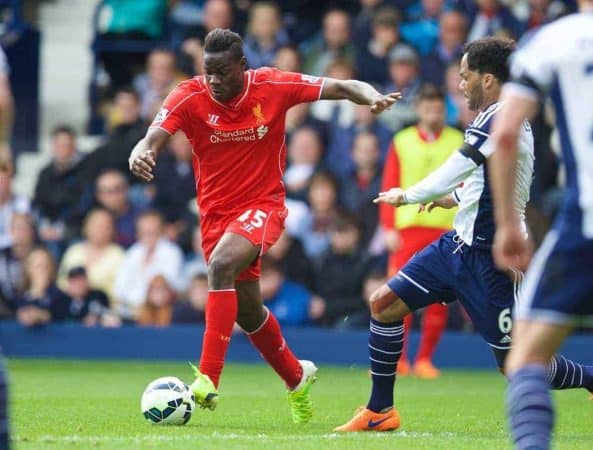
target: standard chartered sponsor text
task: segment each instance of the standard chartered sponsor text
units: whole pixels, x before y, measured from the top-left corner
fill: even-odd
[[[257,136],[254,128],[252,126],[251,128],[241,129],[231,130],[233,131],[214,130],[210,137],[210,142],[213,143],[240,142],[253,141],[257,140]]]

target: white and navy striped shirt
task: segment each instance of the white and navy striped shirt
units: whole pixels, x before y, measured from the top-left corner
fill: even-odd
[[[564,201],[555,227],[561,231],[565,240],[593,239],[593,11],[588,11],[578,14],[570,15],[544,27],[524,40],[520,48],[513,56],[511,66],[512,81],[504,87],[516,94],[537,98],[549,95],[555,107],[556,125],[559,131],[563,160],[566,170],[566,192]]]
[[[493,104],[479,114],[465,131],[464,143],[472,148],[473,154],[467,156],[472,158],[477,166],[469,176],[464,181],[462,187],[455,190],[454,195],[459,204],[459,208],[454,221],[454,227],[457,233],[467,245],[488,247],[492,245],[495,229],[492,198],[489,184],[486,160],[493,152],[495,148],[490,137],[490,128],[497,113],[502,107],[502,103],[498,102]],[[521,130],[518,146],[518,159],[515,198],[515,205],[521,217],[525,230],[524,217],[526,205],[529,199],[529,192],[533,176],[534,156],[533,136],[529,123],[525,121]]]

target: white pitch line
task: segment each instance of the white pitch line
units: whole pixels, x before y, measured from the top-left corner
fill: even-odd
[[[297,441],[330,440],[349,440],[353,438],[362,436],[373,439],[416,438],[451,438],[456,437],[456,433],[446,432],[440,433],[399,431],[390,433],[338,434],[338,433],[291,435],[270,435],[262,433],[253,435],[249,434],[212,432],[210,435],[200,434],[200,440],[215,440],[271,441]],[[140,435],[127,437],[103,436],[66,435],[62,436],[50,435],[43,435],[35,439],[23,436],[15,436],[15,441],[34,442],[67,442],[71,443],[88,442],[152,442],[156,441],[169,442],[178,442],[195,441],[196,436],[192,434],[164,435]]]

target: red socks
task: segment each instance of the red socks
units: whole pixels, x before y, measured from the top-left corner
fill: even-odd
[[[404,324],[404,329],[402,353],[399,361],[404,361],[409,362],[407,352],[408,354],[408,344],[409,338],[408,340],[409,333],[413,326],[413,322],[414,314],[410,313],[405,316],[403,320]]]
[[[416,360],[431,359],[435,349],[446,326],[447,320],[447,306],[440,304],[431,304],[424,310],[421,340]]]
[[[248,334],[251,343],[255,346],[266,361],[284,381],[290,390],[298,385],[301,380],[303,373],[301,365],[287,345],[281,332],[279,324],[277,320],[269,310],[267,317],[259,328],[253,332]]]
[[[231,339],[232,330],[237,317],[238,309],[238,302],[236,292],[233,288],[228,290],[209,290],[205,313],[206,329],[204,334],[201,357],[199,367],[200,372],[209,376],[209,377],[217,388],[221,372],[224,365],[225,355]]]

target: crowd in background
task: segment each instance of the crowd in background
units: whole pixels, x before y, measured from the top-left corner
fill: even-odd
[[[32,326],[61,321],[79,321],[89,326],[156,325],[203,322],[208,285],[206,265],[202,254],[191,145],[182,133],[175,135],[157,163],[154,182],[146,185],[130,175],[127,159],[133,146],[144,134],[168,92],[181,80],[202,73],[202,45],[205,34],[216,27],[231,28],[244,35],[244,51],[250,68],[268,66],[320,76],[368,81],[384,92],[401,91],[404,99],[376,118],[368,108],[343,101],[296,105],[286,116],[288,167],[284,175],[289,213],[284,234],[264,259],[261,286],[264,299],[282,323],[291,325],[364,326],[368,323],[366,301],[374,289],[385,281],[387,247],[372,198],[380,191],[384,159],[395,133],[416,122],[416,98],[426,83],[439,87],[445,94],[447,124],[462,129],[474,118],[459,90],[459,63],[464,42],[488,35],[505,35],[516,39],[574,8],[573,3],[547,0],[516,1],[372,0],[329,2],[194,0],[162,0],[126,1],[105,0],[103,8],[110,10],[99,38],[115,42],[141,40],[168,42],[148,52],[113,51],[100,53],[103,81],[97,108],[104,120],[103,144],[90,153],[79,152],[76,133],[66,124],[55,127],[51,136],[52,161],[40,172],[32,198],[14,195],[10,186],[16,170],[9,156],[0,157],[0,317]],[[558,197],[557,166],[545,113],[533,122],[536,136],[536,169],[530,214],[535,219],[534,234],[553,216]],[[458,326],[466,323],[461,312]]]

